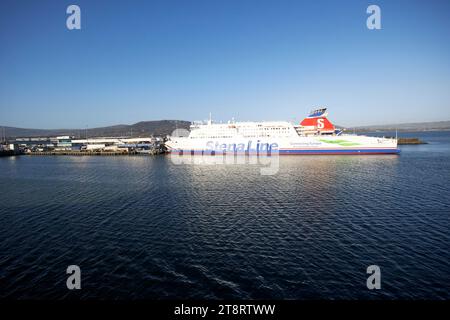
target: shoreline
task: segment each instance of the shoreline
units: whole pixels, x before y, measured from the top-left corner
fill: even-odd
[[[45,152],[37,152],[23,153],[19,155],[36,156],[56,156],[60,155],[67,156],[149,156],[162,154],[166,153],[162,151],[157,151],[145,153],[139,152],[91,152],[71,151],[49,151]]]

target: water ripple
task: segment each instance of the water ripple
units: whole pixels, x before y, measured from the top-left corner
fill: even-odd
[[[0,297],[27,299],[132,299],[151,298],[320,299],[395,299],[450,299],[449,229],[450,195],[448,181],[450,169],[449,153],[442,152],[425,154],[406,150],[401,156],[309,157],[282,157],[279,173],[273,176],[260,176],[258,166],[247,165],[225,166],[205,166],[175,165],[166,157],[22,157],[11,160],[1,159],[0,228]],[[82,268],[83,290],[69,293],[65,286],[65,268],[75,263]],[[378,264],[382,268],[383,290],[370,292],[365,286],[367,265]]]

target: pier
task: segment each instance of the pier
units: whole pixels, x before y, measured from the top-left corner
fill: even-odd
[[[159,137],[98,137],[86,139],[76,139],[70,136],[56,136],[58,137],[16,138],[0,146],[1,156],[20,155],[53,156],[59,155],[70,156],[111,156],[134,155],[155,155],[165,153],[166,151],[163,138]]]
[[[158,150],[149,150],[149,152],[144,152],[146,153],[134,151],[127,152],[121,151],[44,151],[38,152],[40,151],[34,152],[24,153],[24,155],[37,156],[55,156],[59,155],[68,156],[119,156],[138,155],[145,156],[152,155],[156,155],[166,153],[162,150]]]
[[[398,138],[397,141],[398,145],[415,145],[426,144],[428,143],[421,140],[418,138]]]
[[[0,157],[13,156],[15,155],[15,152],[12,150],[0,150]]]

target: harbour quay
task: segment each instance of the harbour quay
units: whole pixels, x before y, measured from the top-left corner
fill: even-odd
[[[1,143],[0,144],[0,157],[11,156],[17,155],[21,153],[21,152],[18,145],[13,143],[8,143],[5,141]]]
[[[98,155],[152,155],[165,153],[164,139],[160,137],[100,137],[86,138],[82,139],[69,136],[59,136],[55,137],[43,137],[21,138],[15,138],[2,147],[4,155],[17,155],[21,154],[28,155],[75,155],[79,156]]]

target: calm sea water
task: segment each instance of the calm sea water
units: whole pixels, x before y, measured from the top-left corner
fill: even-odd
[[[281,156],[279,172],[272,176],[262,176],[257,165],[174,165],[167,156],[94,157],[25,156],[0,159],[0,298],[41,299],[79,298],[86,299],[197,298],[278,299],[450,299],[450,132],[410,133],[431,143],[419,146],[403,146],[401,155],[373,156]],[[69,292],[66,287],[66,267],[73,264],[80,266],[82,275],[82,290]],[[366,267],[373,264],[381,266],[382,290],[370,291],[366,288]]]

